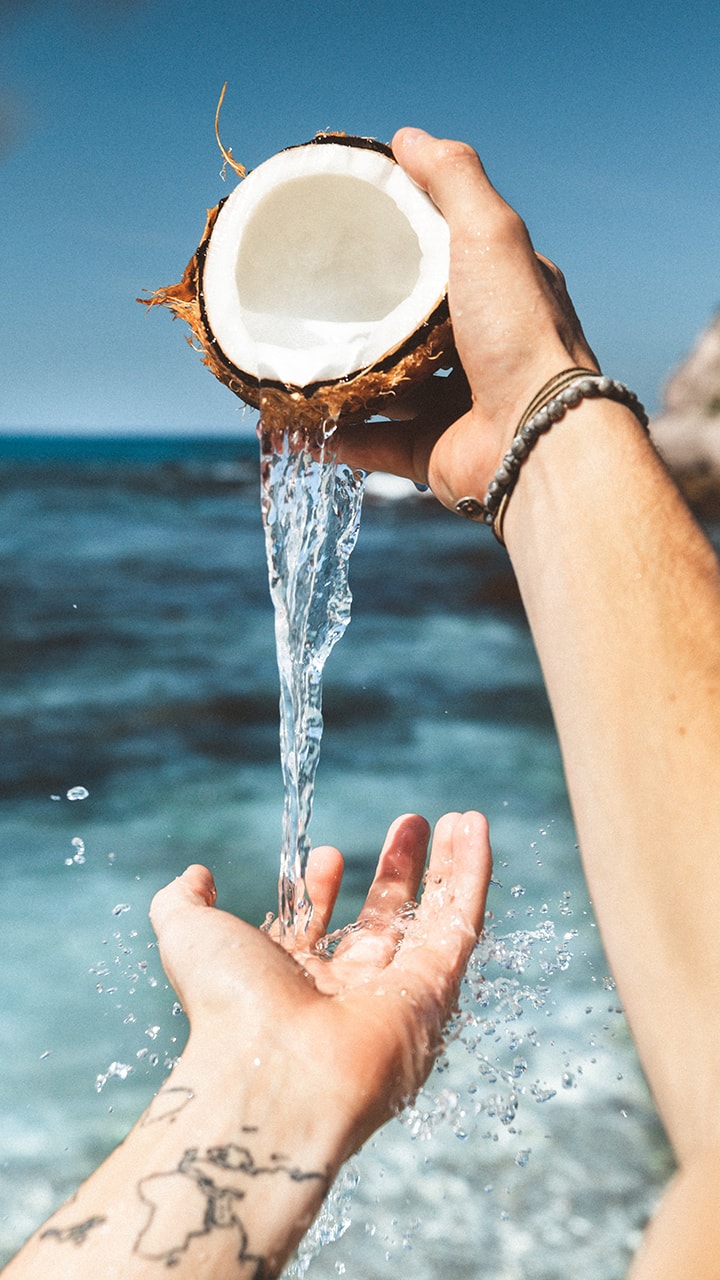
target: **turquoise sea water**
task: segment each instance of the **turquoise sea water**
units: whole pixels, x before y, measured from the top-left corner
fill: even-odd
[[[124,1133],[168,1071],[186,1030],[159,968],[145,914],[153,891],[192,861],[206,861],[217,877],[221,903],[257,923],[276,906],[282,800],[278,750],[278,683],[260,511],[258,463],[255,440],[45,440],[0,438],[0,725],[0,1128],[0,1257],[4,1260]],[[483,808],[491,820],[496,863],[488,942],[470,977],[457,1036],[412,1114],[385,1129],[351,1165],[352,1195],[331,1203],[326,1234],[335,1236],[343,1213],[350,1219],[344,1235],[293,1269],[311,1277],[471,1277],[478,1280],[554,1280],[573,1271],[590,1280],[619,1278],[669,1165],[668,1152],[639,1072],[580,874],[554,731],[529,635],[504,554],[488,533],[455,518],[409,489],[399,495],[370,482],[352,567],[353,621],[325,669],[325,733],[316,791],[312,839],[340,845],[349,865],[337,925],[356,912],[387,825],[400,812],[415,810],[434,820],[446,809]]]

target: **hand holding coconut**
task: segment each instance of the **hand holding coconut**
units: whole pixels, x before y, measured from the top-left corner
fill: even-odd
[[[449,305],[455,346],[462,367],[448,379],[432,378],[411,394],[413,420],[385,429],[379,424],[342,431],[341,457],[368,470],[386,470],[430,485],[439,500],[452,509],[465,494],[484,491],[512,440],[523,411],[539,388],[558,372],[573,366],[596,372],[598,365],[584,335],[559,269],[535,253],[524,223],[491,186],[476,152],[465,143],[439,140],[417,129],[405,128],[395,134],[391,147],[400,166],[428,194],[445,217],[450,227]],[[392,404],[385,411],[395,417]]]

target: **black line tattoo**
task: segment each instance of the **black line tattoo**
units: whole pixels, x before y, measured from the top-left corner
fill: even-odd
[[[106,1217],[94,1216],[83,1222],[64,1228],[49,1227],[42,1232],[39,1238],[42,1240],[48,1238],[54,1238],[61,1243],[72,1243],[79,1247],[84,1243],[90,1231],[106,1221]]]
[[[267,1280],[264,1258],[250,1251],[248,1237],[239,1209],[253,1179],[281,1175],[293,1182],[320,1181],[327,1190],[330,1181],[327,1173],[303,1171],[289,1164],[284,1156],[272,1154],[268,1166],[257,1165],[248,1148],[230,1143],[206,1149],[204,1154],[193,1148],[186,1150],[176,1169],[151,1175],[138,1182],[138,1195],[148,1211],[147,1220],[134,1245],[133,1252],[144,1259],[161,1262],[170,1267],[179,1263],[194,1239],[207,1236],[217,1229],[234,1230],[237,1234],[237,1261],[252,1265],[253,1280]],[[178,1240],[178,1220],[184,1224]]]
[[[143,1128],[168,1118],[172,1124],[176,1117],[193,1098],[195,1094],[191,1088],[176,1086],[160,1090],[150,1104],[141,1122]]]

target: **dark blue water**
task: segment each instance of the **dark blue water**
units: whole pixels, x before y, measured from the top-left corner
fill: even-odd
[[[222,904],[257,922],[276,907],[282,801],[278,746],[278,683],[260,511],[258,458],[254,439],[45,440],[0,438],[0,725],[0,1127],[0,1248],[5,1258],[122,1134],[173,1063],[186,1031],[158,967],[145,912],[154,890],[194,860],[213,867]],[[401,1276],[513,1277],[620,1276],[668,1162],[610,980],[580,875],[554,732],[529,634],[504,553],[486,532],[457,519],[408,487],[399,494],[371,481],[351,570],[354,620],[326,666],[324,738],[312,829],[313,841],[340,845],[349,864],[337,925],[357,909],[387,825],[400,812],[418,810],[434,821],[446,809],[483,808],[491,818],[497,867],[490,929],[507,942],[484,987],[467,992],[468,1027],[411,1123],[391,1125],[360,1157],[349,1232],[310,1263],[308,1275]]]

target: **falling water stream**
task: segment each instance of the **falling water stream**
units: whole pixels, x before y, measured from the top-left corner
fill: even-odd
[[[280,684],[280,740],[284,795],[278,915],[282,932],[305,928],[312,908],[304,883],[310,845],[309,829],[322,734],[322,684],[325,661],[350,620],[351,596],[348,581],[348,563],[359,529],[363,489],[363,476],[335,460],[330,432],[313,441],[299,431],[260,431],[262,503],[271,598],[274,606],[276,645]]]

